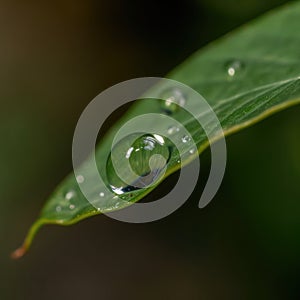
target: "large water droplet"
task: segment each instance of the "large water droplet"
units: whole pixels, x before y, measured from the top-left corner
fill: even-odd
[[[117,143],[112,150],[107,160],[106,171],[108,182],[111,188],[116,194],[121,195],[150,186],[158,182],[164,174],[170,157],[170,149],[165,140],[162,136],[155,134],[132,134]]]
[[[184,106],[186,103],[186,97],[180,89],[176,88],[170,88],[166,90],[161,94],[161,99],[163,100],[162,105],[162,109],[165,113],[170,114],[174,113],[175,112],[179,109],[179,106]]]
[[[234,76],[241,71],[244,67],[243,63],[239,60],[231,60],[227,62],[225,66],[227,72],[230,77],[232,77]]]

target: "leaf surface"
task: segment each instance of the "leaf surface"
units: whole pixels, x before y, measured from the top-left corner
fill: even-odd
[[[220,121],[226,135],[236,132],[253,124],[274,113],[296,104],[300,103],[300,3],[296,2],[282,7],[265,15],[216,41],[194,54],[181,65],[174,69],[167,77],[186,84],[203,95],[214,110]],[[104,195],[100,200],[93,187],[97,184],[97,177],[86,178],[90,185],[90,196],[101,202],[99,210],[95,209],[84,197],[79,188],[73,173],[71,173],[58,187],[49,198],[38,219],[31,228],[22,247],[13,253],[14,258],[20,257],[27,251],[38,229],[45,224],[71,225],[81,220],[100,213],[122,208],[118,206],[118,199]],[[112,141],[117,129],[123,124],[135,116],[151,112],[156,113],[161,113],[161,101],[138,101],[109,132],[97,147],[96,156],[100,173],[105,175],[105,168]],[[196,142],[200,154],[208,145],[206,137],[196,125],[191,116],[180,112],[175,117],[180,122],[186,126]],[[179,169],[178,160],[178,154],[172,153],[168,168],[167,176]],[[135,191],[129,201],[136,202],[149,193],[153,188]],[[152,124],[153,126],[164,126],[161,124]],[[192,98],[186,101],[194,101]]]

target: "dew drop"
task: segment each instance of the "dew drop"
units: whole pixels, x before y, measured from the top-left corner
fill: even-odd
[[[181,140],[182,140],[183,143],[188,143],[191,139],[188,135],[184,135]]]
[[[235,76],[238,73],[242,70],[244,66],[242,62],[238,60],[230,60],[230,61],[226,63],[225,67],[228,74],[231,77]]]
[[[79,183],[83,183],[85,179],[84,178],[82,175],[78,175],[76,178],[76,181]]]
[[[191,154],[194,154],[195,153],[195,149],[193,149],[189,150],[190,155]]]
[[[56,210],[55,208],[56,212],[61,212],[62,209],[61,206],[56,206]]]
[[[170,88],[166,90],[160,96],[163,101],[162,104],[162,109],[165,113],[170,114],[171,114],[175,112],[179,109],[179,106],[184,106],[186,103],[186,97],[180,89],[176,88]]]
[[[69,207],[71,210],[75,209],[75,205],[74,204],[70,204]]]
[[[130,197],[130,192],[136,190],[145,188],[159,181],[164,174],[171,154],[170,147],[166,145],[165,138],[157,134],[131,134],[117,143],[112,150],[108,158],[106,166],[106,173],[109,185],[111,189],[115,194]]]
[[[66,193],[65,198],[67,201],[71,200],[74,196],[75,198],[76,193],[74,191],[70,191]]]
[[[172,126],[170,126],[167,131],[168,134],[171,135],[177,132],[179,132],[180,129],[176,126],[174,125]]]
[[[106,195],[102,192],[100,192],[99,195],[100,197],[104,197]]]

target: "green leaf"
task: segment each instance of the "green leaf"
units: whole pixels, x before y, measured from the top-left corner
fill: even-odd
[[[212,107],[220,120],[226,135],[236,132],[253,124],[274,113],[296,104],[300,103],[300,39],[299,35],[300,21],[300,3],[294,3],[285,6],[264,16],[211,44],[195,54],[169,74],[168,78],[177,80],[191,87],[203,95]],[[100,213],[122,208],[117,206],[117,199],[105,196],[101,200],[101,209],[97,210],[87,201],[80,191],[73,172],[59,185],[46,204],[38,220],[34,223],[29,232],[22,247],[13,253],[14,258],[20,257],[27,251],[38,229],[45,224],[71,225],[83,219],[96,215]],[[119,127],[134,116],[151,112],[161,113],[161,102],[150,101],[138,101],[132,108],[110,131],[97,148],[96,157],[100,173],[105,175],[105,167],[114,135]],[[208,145],[207,138],[200,132],[189,115],[179,112],[175,119],[185,124],[195,140],[200,154]],[[176,171],[179,167],[178,162],[178,153],[173,153],[170,160],[167,175]],[[140,200],[154,188],[133,191],[130,201],[134,202]],[[97,183],[97,179],[92,176],[89,180],[91,197],[98,198],[92,186]],[[151,124],[156,127],[162,124]],[[89,167],[87,162],[85,167]]]

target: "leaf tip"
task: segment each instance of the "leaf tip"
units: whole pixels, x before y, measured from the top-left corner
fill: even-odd
[[[20,247],[13,252],[11,253],[10,257],[15,260],[22,258],[27,252],[31,245],[34,237],[41,226],[46,223],[44,220],[41,220],[39,219],[32,225],[21,247]]]
[[[19,259],[23,257],[27,251],[28,247],[24,244],[22,246],[11,253],[10,257],[14,260],[15,260]]]

